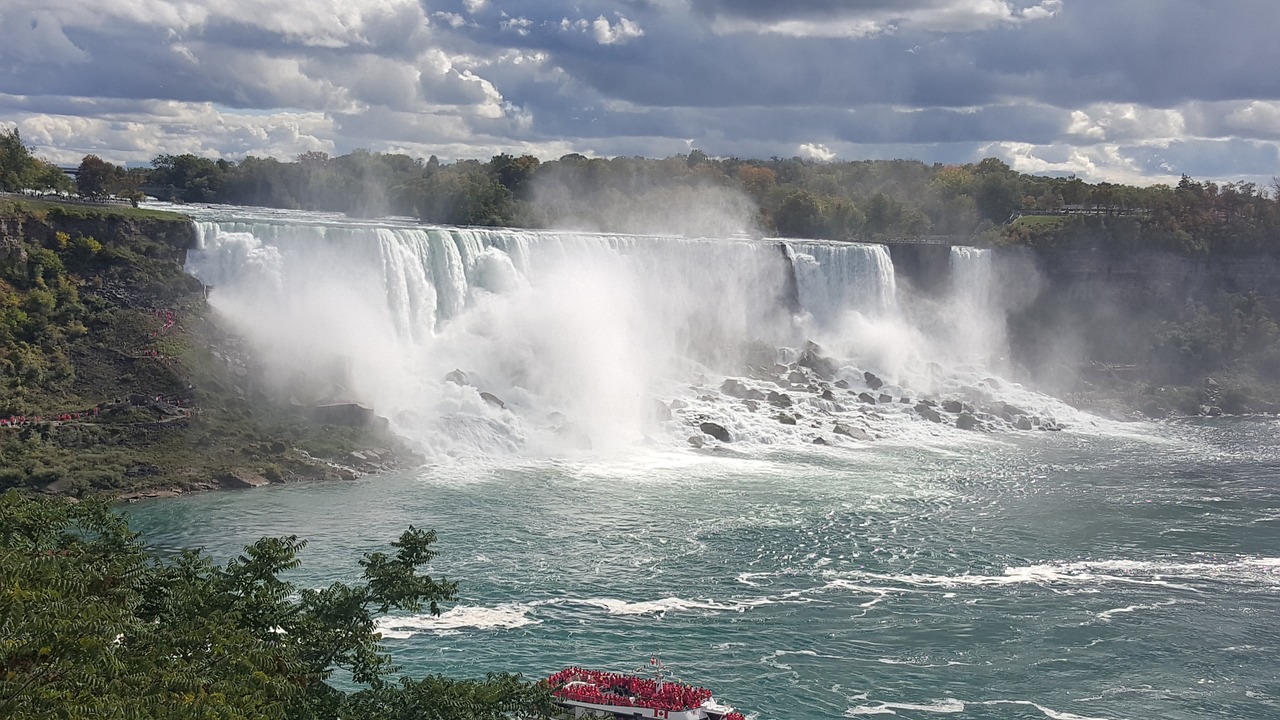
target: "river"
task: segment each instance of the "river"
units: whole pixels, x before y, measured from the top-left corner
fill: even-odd
[[[127,508],[135,525],[160,552],[200,545],[221,561],[263,535],[297,534],[310,540],[295,581],[307,587],[356,578],[360,553],[383,549],[409,524],[438,530],[440,551],[431,572],[460,582],[461,598],[441,616],[392,617],[382,621],[388,649],[410,674],[477,676],[500,669],[538,678],[570,664],[625,671],[659,657],[684,681],[713,688],[718,698],[761,720],[849,717],[1109,719],[1275,718],[1280,710],[1280,421],[1259,417],[1149,423],[1103,422],[959,361],[925,366],[865,342],[836,356],[855,391],[862,390],[849,362],[878,371],[892,396],[941,397],[976,388],[1065,425],[1063,432],[1022,431],[994,417],[982,433],[930,422],[902,402],[855,408],[852,399],[830,404],[795,389],[797,427],[715,392],[725,366],[684,342],[679,351],[695,368],[672,365],[669,349],[648,355],[646,391],[676,409],[672,420],[611,422],[603,432],[585,406],[591,395],[535,373],[536,361],[579,367],[546,346],[526,352],[518,343],[545,336],[558,311],[508,326],[495,319],[522,309],[493,303],[493,297],[524,291],[495,286],[478,295],[455,284],[458,304],[446,314],[436,296],[429,326],[398,327],[399,317],[424,317],[393,297],[382,334],[395,339],[345,351],[345,388],[384,352],[447,356],[419,374],[391,361],[390,379],[362,385],[384,407],[408,395],[392,425],[421,439],[430,461],[418,470],[345,482],[298,484],[140,503]],[[827,249],[792,247],[801,302],[825,304],[807,319],[829,349],[877,313],[912,314],[901,290],[886,287],[882,262],[847,264],[841,273],[862,268],[879,283],[832,301]],[[263,242],[271,233],[215,218],[201,232],[239,232],[237,255],[219,255],[212,304],[248,326],[273,312],[297,325],[306,307],[235,297],[234,268],[266,263],[282,281],[273,292],[289,293],[288,242]],[[551,447],[535,426],[552,409],[578,414],[593,444]],[[469,390],[441,380],[441,370],[464,362],[510,402],[501,410],[462,398]],[[734,442],[689,447],[687,413],[718,418],[734,435]],[[653,328],[606,304],[626,332],[612,337],[609,353],[633,352]],[[903,340],[947,358],[927,321],[914,319]],[[831,420],[855,424],[875,438],[856,441],[830,431]],[[496,334],[509,349],[507,364],[482,359]],[[564,347],[583,342],[571,321],[554,329]],[[461,338],[449,336],[478,307],[488,313]],[[835,321],[840,302],[858,309],[860,321]],[[522,297],[553,301],[533,280]],[[668,328],[679,306],[658,306]],[[537,277],[515,262],[515,277]],[[498,244],[479,242],[476,257]]]

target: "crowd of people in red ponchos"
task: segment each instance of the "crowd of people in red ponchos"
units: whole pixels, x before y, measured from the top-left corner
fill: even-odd
[[[639,707],[672,712],[681,712],[696,709],[712,697],[711,691],[704,688],[615,673],[585,669],[574,666],[560,671],[548,677],[548,683],[557,688],[552,692],[555,696],[563,699],[596,704],[630,707]],[[724,716],[724,720],[744,720],[740,713],[732,712]]]
[[[6,418],[0,418],[0,427],[19,427],[49,422],[67,422],[85,419],[92,419],[98,417],[99,409],[95,407],[81,412],[62,413],[52,417],[17,415],[10,416]]]
[[[156,310],[158,318],[162,321],[162,326],[157,330],[152,332],[152,337],[156,337],[167,332],[176,324],[176,313],[172,310]]]

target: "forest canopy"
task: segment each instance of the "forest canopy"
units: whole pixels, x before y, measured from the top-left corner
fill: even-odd
[[[249,156],[237,162],[188,154],[157,156],[148,168],[122,168],[90,154],[78,168],[76,188],[82,196],[152,197],[186,203],[223,203],[337,212],[364,217],[395,215],[441,224],[525,227],[554,227],[623,232],[739,232],[839,240],[939,236],[982,242],[1044,245],[1081,240],[1159,248],[1182,252],[1276,252],[1280,242],[1280,185],[1266,188],[1247,182],[1214,183],[1185,177],[1175,186],[1160,184],[1144,187],[1019,173],[995,157],[963,165],[927,164],[913,160],[814,161],[796,157],[767,159],[713,158],[700,151],[659,159],[636,157],[590,158],[574,153],[545,163],[529,155],[441,163],[438,159],[358,150],[341,156],[309,151],[290,161]],[[32,155],[14,130],[0,134],[0,190],[71,191],[66,176]],[[700,222],[712,214],[729,224]]]

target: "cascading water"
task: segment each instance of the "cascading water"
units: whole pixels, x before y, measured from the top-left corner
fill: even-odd
[[[1005,341],[1003,315],[998,310],[995,291],[998,286],[993,263],[993,250],[954,245],[950,250],[950,314],[952,333],[952,345],[961,360],[981,364],[990,364],[1000,355]]]
[[[864,369],[880,374],[895,400],[936,388],[981,393],[954,377],[943,377],[920,356],[918,333],[901,320],[892,260],[883,245],[736,239],[713,239],[441,227],[328,220],[243,217],[205,217],[198,222],[199,246],[188,258],[189,271],[211,286],[210,302],[255,347],[265,369],[264,386],[302,403],[353,401],[369,404],[433,456],[632,447],[638,442],[682,443],[703,420],[719,423],[740,443],[808,442],[830,427],[784,424],[760,401],[777,388],[793,391],[796,415],[828,416],[858,425],[868,435],[899,434],[919,420],[904,402],[871,415],[852,398],[834,398],[830,383],[843,379],[849,395],[870,388]],[[778,361],[805,364],[801,351],[813,339],[827,356],[819,367],[778,373]],[[726,376],[757,384],[735,399],[718,392]],[[963,288],[986,280],[968,277],[964,263],[956,265]],[[482,391],[503,400],[502,406],[482,398]]]

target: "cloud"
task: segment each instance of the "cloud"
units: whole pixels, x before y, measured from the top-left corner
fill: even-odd
[[[1005,0],[876,0],[870,2],[852,3],[835,0],[803,0],[791,3],[770,3],[759,0],[744,2],[729,0],[694,0],[694,7],[712,19],[712,27],[718,33],[771,33],[794,37],[859,38],[906,29],[942,32],[975,32],[1003,24],[1014,24],[1051,18],[1062,9],[1062,0],[1043,0],[1036,5],[1021,7]]]
[[[799,146],[799,156],[808,159],[815,160],[821,162],[829,162],[836,159],[836,154],[823,144],[805,143]]]
[[[603,45],[608,45],[626,42],[644,35],[644,30],[636,23],[625,17],[619,15],[616,23],[611,24],[602,14],[591,23],[593,35],[597,42]]]
[[[1162,181],[1181,173],[1208,178],[1261,175],[1280,141],[1280,79],[1257,63],[1272,53],[1280,3],[1252,0],[1224,3],[1180,0],[585,0],[520,3],[510,0],[295,0],[287,4],[242,0],[7,0],[0,4],[0,121],[18,126],[43,155],[68,159],[90,150],[115,161],[144,162],[161,152],[292,157],[300,151],[410,148],[449,159],[515,151],[553,158],[570,151],[601,155],[687,153],[688,141],[714,156],[913,157],[930,162],[966,162],[992,153],[1027,171],[1077,174],[1090,179]]]

